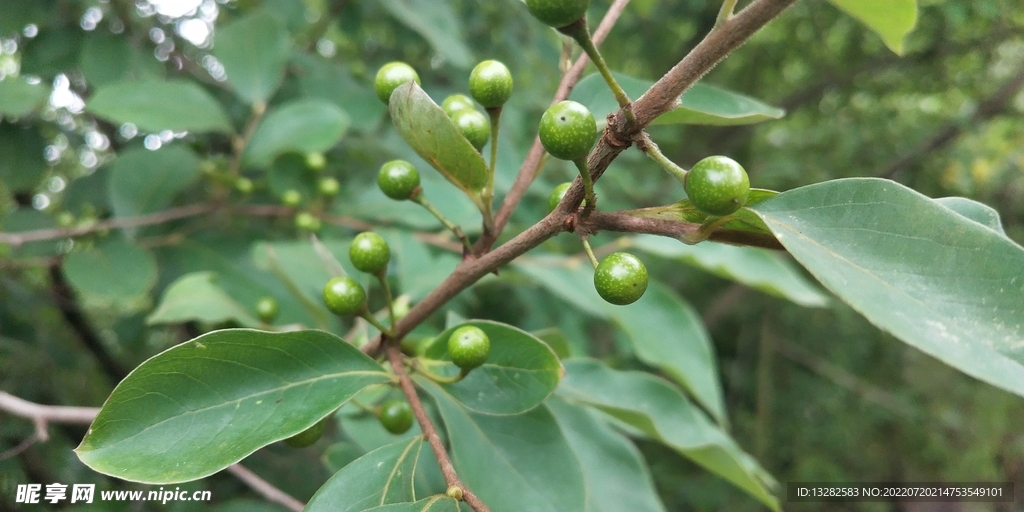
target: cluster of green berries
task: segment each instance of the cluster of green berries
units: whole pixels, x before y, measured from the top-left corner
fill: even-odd
[[[323,292],[323,300],[328,309],[339,316],[351,316],[359,313],[364,309],[366,301],[366,292],[359,282],[349,276],[340,276],[331,279],[325,286]],[[390,257],[390,249],[386,241],[376,233],[370,232],[365,232],[356,236],[350,246],[349,253],[350,261],[360,271],[379,276],[385,273]]]

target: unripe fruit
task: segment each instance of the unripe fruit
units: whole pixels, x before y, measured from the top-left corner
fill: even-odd
[[[261,321],[269,324],[275,320],[279,312],[279,305],[277,301],[271,297],[263,297],[258,302],[256,306],[256,311],[257,315]]]
[[[415,190],[420,184],[420,178],[418,172],[413,165],[406,161],[402,160],[392,160],[382,165],[378,175],[378,184],[381,190],[390,198],[397,200],[405,200],[410,198]]]
[[[449,336],[447,347],[449,355],[453,363],[464,371],[469,371],[485,363],[489,355],[490,347],[490,342],[486,333],[478,327],[468,325],[457,329]]]
[[[306,153],[305,159],[305,163],[308,168],[315,171],[319,171],[323,169],[326,164],[326,160],[325,156],[321,153],[317,152]]]
[[[489,139],[491,134],[490,123],[486,116],[475,110],[462,110],[453,115],[452,120],[465,138],[479,151],[486,144]]]
[[[340,184],[337,179],[330,177],[322,178],[318,183],[318,191],[323,197],[331,198],[337,195],[340,190]]]
[[[387,401],[382,405],[380,411],[379,420],[383,427],[391,433],[397,435],[405,433],[411,428],[413,420],[413,415],[411,407],[406,400],[398,398]]]
[[[442,108],[449,117],[453,117],[454,114],[462,110],[475,110],[476,108],[471,98],[463,94],[454,94],[447,97],[443,102],[441,106]]]
[[[292,208],[294,208],[300,205],[302,201],[302,194],[298,190],[290,189],[281,194],[281,203],[285,206]]]
[[[255,187],[251,179],[244,177],[240,177],[235,180],[234,187],[240,194],[247,195],[252,193]]]
[[[386,241],[376,233],[370,232],[364,232],[355,237],[349,249],[349,254],[352,264],[360,271],[375,275],[386,270],[390,257],[390,250]]]
[[[68,228],[74,225],[76,221],[75,216],[70,212],[65,211],[59,213],[56,220],[58,226],[64,228]]]
[[[345,276],[333,278],[326,284],[323,293],[323,300],[328,309],[339,316],[349,316],[359,313],[365,305],[366,299],[365,291],[361,285],[352,278]]]
[[[531,14],[543,23],[552,27],[559,28],[569,25],[583,17],[586,13],[589,4],[589,0],[526,0],[527,7]]]
[[[513,81],[511,73],[503,63],[495,60],[487,60],[479,63],[472,71],[469,80],[469,90],[472,97],[485,108],[497,108],[505,104],[511,96],[513,89]]]
[[[397,87],[408,82],[413,81],[419,84],[420,82],[419,76],[413,68],[404,62],[391,62],[381,67],[376,76],[375,81],[375,89],[378,96],[385,105],[389,103],[390,96]]]
[[[285,439],[285,443],[294,448],[305,448],[314,444],[322,435],[325,429],[327,418],[324,418],[307,429],[289,438]]]
[[[552,106],[542,116],[539,128],[539,137],[546,151],[556,158],[564,160],[574,161],[587,155],[593,145],[597,135],[596,121],[590,111],[584,105],[567,99]]]
[[[566,182],[556,186],[549,195],[548,202],[548,211],[550,212],[555,210],[573,183],[569,182]]]
[[[320,219],[308,212],[301,212],[296,215],[294,220],[296,228],[300,230],[314,233],[319,232],[322,227],[322,223]]]
[[[598,264],[594,274],[594,285],[600,296],[609,303],[617,305],[625,305],[633,303],[643,295],[648,285],[648,272],[643,263],[636,257],[631,254],[623,252],[617,252],[608,256]]]
[[[736,211],[746,203],[749,193],[749,179],[746,172],[740,164],[730,158],[723,156],[712,156],[703,159],[695,164],[687,174],[684,183],[684,188],[692,204],[704,213],[721,216],[728,215]]]

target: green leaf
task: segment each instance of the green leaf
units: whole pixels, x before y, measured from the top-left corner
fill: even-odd
[[[33,85],[17,76],[10,76],[0,81],[0,114],[11,117],[18,118],[32,113],[44,104],[50,95],[50,88],[42,83]]]
[[[262,323],[253,316],[247,308],[239,304],[214,282],[218,278],[214,272],[197,272],[183,275],[166,288],[159,306],[147,317],[147,324],[170,324],[197,321],[213,324],[217,324],[228,321],[235,321],[244,326],[257,327]]]
[[[45,161],[43,155],[47,142],[35,127],[5,122],[0,121],[0,178],[12,192],[30,191],[38,185],[48,166]]]
[[[617,432],[604,421],[588,410],[569,403],[557,397],[550,398],[546,403],[555,416],[570,446],[579,460],[584,476],[587,491],[586,512],[664,512],[665,508],[660,501],[649,470],[642,456],[629,439]]]
[[[382,234],[390,246],[394,264],[392,272],[397,273],[403,294],[408,294],[414,302],[420,300],[436,288],[453,272],[460,262],[460,258],[452,253],[445,252],[433,253],[425,243],[417,238],[410,232],[402,230],[388,230]]]
[[[389,105],[390,114],[396,128],[408,145],[422,158],[464,192],[477,204],[482,207],[481,190],[487,185],[487,166],[482,156],[459,131],[444,111],[413,81],[398,87],[392,94]]]
[[[161,210],[169,206],[177,193],[183,190],[199,178],[199,158],[190,150],[178,144],[155,151],[139,148],[123,151],[112,165],[108,183],[108,194],[115,216],[120,217],[132,217]]]
[[[788,251],[827,288],[872,322],[905,342],[967,374],[1024,397],[1024,261],[1024,250],[1001,234],[895,182],[880,179],[860,178],[829,181],[785,192],[755,208]]]
[[[726,279],[730,279],[766,293],[789,300],[797,304],[808,307],[825,307],[828,303],[827,295],[805,278],[793,264],[776,253],[768,250],[714,243],[703,243],[695,245],[688,245],[670,238],[651,235],[640,235],[630,239],[633,246],[645,252],[667,258],[677,259]]]
[[[276,156],[291,151],[303,153],[316,152],[323,152],[334,146],[343,136],[349,124],[349,117],[333,103],[322,99],[309,98],[297,100],[278,107],[271,108],[256,129],[246,148],[244,159],[246,164],[261,167],[268,166]]]
[[[417,376],[415,381],[435,399],[449,435],[451,446],[450,454],[457,473],[471,490],[495,512],[559,512],[584,510],[585,492],[583,477],[577,460],[549,409],[542,405],[522,414],[510,416],[492,416],[475,413],[465,408],[433,381]]]
[[[364,387],[390,380],[377,363],[335,335],[319,331],[272,333],[246,329],[232,329],[212,332],[158,354],[140,365],[113,390],[76,452],[84,464],[99,472],[127,480],[155,484],[175,483],[201,478],[222,470],[269,443],[295,435],[319,421]]]
[[[322,461],[329,472],[335,473],[365,454],[366,452],[354,443],[345,441],[332,444],[323,452]]]
[[[21,39],[23,50],[20,61],[21,65],[20,74],[24,75],[41,77],[44,81],[49,81],[59,74],[71,71],[77,66],[84,36],[86,32],[70,27],[53,27],[39,31],[38,35],[30,39]],[[52,10],[47,16],[52,17]]]
[[[228,82],[242,99],[251,104],[264,103],[271,98],[283,79],[285,67],[291,46],[291,41],[284,22],[268,10],[261,10],[216,29],[213,54],[224,66]]]
[[[17,32],[21,32],[24,27],[30,24],[35,24],[39,26],[46,26],[51,18],[57,0],[6,0],[0,3],[0,36],[10,37]]]
[[[382,115],[387,108],[379,101],[373,88],[361,83],[354,79],[347,68],[336,64],[320,56],[303,53],[293,55],[291,65],[295,67],[299,88],[303,96],[331,101],[351,117],[351,129],[364,133],[371,133],[379,126]]]
[[[570,357],[571,353],[570,344],[568,338],[562,330],[556,327],[552,327],[530,332],[531,335],[539,339],[549,346],[559,359],[564,359]]]
[[[887,47],[899,55],[903,55],[903,45],[905,38],[913,29],[916,23],[917,13],[916,0],[828,0],[835,6],[861,22],[880,36]]]
[[[64,261],[63,269],[68,280],[77,292],[89,298],[117,304],[125,303],[146,296],[156,284],[158,271],[156,259],[149,250],[118,238],[112,238],[86,250],[72,252]]]
[[[730,437],[714,425],[687,401],[683,395],[667,383],[648,373],[615,371],[595,361],[575,359],[566,362],[567,374],[558,391],[559,396],[591,405],[644,433],[651,438],[664,444],[735,485],[774,510],[780,510],[778,502],[771,490],[777,485],[770,475],[750,456],[741,450]]]
[[[724,229],[734,229],[765,234],[771,234],[771,230],[767,227],[757,214],[751,211],[748,207],[775,196],[778,192],[761,189],[751,189],[749,197],[745,207],[727,216],[725,221],[720,227]],[[689,198],[666,206],[650,207],[624,211],[624,213],[638,217],[688,222],[700,224],[708,220],[709,216],[698,209],[690,203]]]
[[[366,509],[366,512],[460,512],[459,503],[453,499],[441,495],[437,495],[412,503],[407,503],[387,505],[370,509]]]
[[[768,105],[749,97],[709,85],[697,83],[681,95],[679,105],[654,120],[653,124],[688,124],[724,126],[752,124],[782,118],[786,111]],[[581,80],[571,93],[570,98],[587,106],[594,114],[596,119],[604,119],[607,114],[618,111],[620,107],[600,74],[595,73]],[[638,98],[655,83],[618,73],[613,73],[619,84],[632,99]]]
[[[232,132],[233,128],[223,108],[208,92],[194,82],[174,80],[163,81],[153,80],[144,80],[113,83],[100,87],[86,104],[87,110],[99,117],[118,123],[133,123],[142,131],[157,132],[165,130],[203,132]]]
[[[103,31],[95,31],[87,37],[82,50],[80,65],[83,73],[92,86],[101,86],[117,82],[138,79],[157,79],[162,76],[162,65],[152,55],[129,43],[127,38]]]
[[[307,503],[304,512],[358,512],[383,505],[406,502],[415,500],[413,480],[419,455],[423,442],[422,436],[415,436],[371,451],[346,466],[327,481]]]
[[[962,197],[948,197],[936,199],[934,201],[969,219],[979,223],[991,229],[1004,236],[1006,236],[998,211],[982,203]]]
[[[447,329],[436,337],[435,341],[425,351],[423,362],[435,373],[450,376],[458,375],[459,370],[450,360],[447,351],[447,339],[456,328],[467,325],[476,326],[485,332],[490,340],[491,348],[487,361],[456,383],[439,385],[448,393],[467,407],[477,412],[499,415],[518,414],[536,407],[557,387],[563,371],[557,356],[546,344],[528,333],[511,326],[492,321],[474,320]]]
[[[380,3],[395,19],[420,35],[429,42],[436,53],[458,68],[468,68],[473,62],[472,54],[466,43],[462,31],[462,23],[454,10],[448,3],[429,0],[388,0]]]

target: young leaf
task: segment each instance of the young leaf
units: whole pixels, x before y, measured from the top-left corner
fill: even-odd
[[[280,154],[291,151],[302,153],[323,152],[334,146],[343,136],[350,122],[348,115],[330,101],[313,98],[294,100],[279,107],[272,107],[257,127],[244,153],[244,162],[255,167],[266,167]]]
[[[127,480],[155,484],[184,482],[208,476],[238,461],[263,446],[306,430],[367,385],[387,382],[390,378],[377,363],[337,336],[319,331],[272,333],[246,329],[232,329],[211,332],[160,353],[140,365],[114,389],[76,451],[81,460],[95,471]]]
[[[786,249],[826,287],[873,323],[909,344],[967,374],[1024,397],[1024,299],[1024,249],[991,228],[963,216],[917,192],[886,179],[856,178],[830,181],[788,191],[754,207]]]
[[[182,276],[168,286],[159,305],[146,319],[149,325],[160,324],[183,323],[190,321],[197,321],[215,324],[227,321],[235,321],[244,326],[256,327],[262,324],[248,310],[233,299],[213,282],[217,275],[212,272],[196,272]]]
[[[902,56],[904,39],[913,29],[916,23],[917,11],[917,0],[828,0],[835,6],[858,20],[879,35],[887,47],[897,54]]]
[[[652,124],[690,124],[722,126],[752,124],[784,117],[785,111],[768,105],[746,96],[705,84],[696,83],[681,96],[679,105],[657,118]],[[573,90],[570,98],[587,106],[594,114],[596,119],[602,119],[609,113],[619,111],[619,106],[600,74],[596,73],[581,80]],[[619,84],[631,98],[638,98],[652,86],[654,82],[639,79],[623,74],[613,73]]]
[[[177,193],[183,190],[199,178],[199,160],[195,153],[183,146],[175,145],[155,151],[138,148],[122,152],[112,166],[108,180],[108,196],[115,215],[119,217],[130,217],[158,211],[170,205]]]
[[[558,390],[559,396],[588,404],[636,428],[653,439],[662,443],[737,486],[775,511],[781,510],[771,490],[777,485],[770,475],[750,456],[741,450],[730,437],[711,423],[674,388],[655,376],[642,372],[622,372],[613,370],[595,361],[576,359],[566,362],[567,374]]]
[[[159,132],[164,130],[231,133],[233,128],[223,108],[208,92],[192,81],[159,80],[117,82],[100,87],[86,104],[87,110],[97,116],[116,123],[133,123],[142,131]]]
[[[447,351],[447,339],[456,328],[467,325],[477,326],[486,333],[490,341],[490,354],[486,362],[461,380],[452,384],[439,384],[445,391],[470,409],[482,413],[499,415],[518,414],[536,407],[556,388],[563,372],[560,362],[550,347],[530,334],[508,325],[490,321],[475,320],[451,327],[437,336],[434,343],[426,349],[422,363],[427,365],[435,374],[458,375],[458,368],[451,363]]]
[[[583,510],[585,502],[584,480],[579,464],[553,416],[546,406],[542,405],[522,414],[510,416],[492,416],[475,413],[465,408],[437,384],[417,375],[415,381],[435,399],[449,436],[452,460],[457,472],[469,488],[494,512],[558,512]]]
[[[436,495],[413,503],[407,503],[387,505],[368,509],[364,512],[460,512],[459,504],[456,500],[440,495]]]
[[[482,156],[459,131],[445,112],[413,81],[398,87],[392,94],[389,105],[390,114],[396,128],[408,145],[420,156],[452,183],[462,190],[477,204],[481,206],[480,192],[487,185],[487,166]]]
[[[375,449],[353,461],[328,480],[307,503],[304,512],[358,512],[383,505],[414,501],[413,479],[423,439],[421,435]]]
[[[213,55],[223,64],[228,81],[242,99],[251,104],[264,103],[274,94],[283,79],[285,67],[291,44],[285,23],[269,10],[262,10],[216,29]]]
[[[90,249],[72,252],[64,261],[64,270],[68,280],[77,292],[88,298],[97,299],[106,303],[123,304],[146,296],[157,282],[158,274],[157,261],[149,250],[118,238],[113,238],[96,245]],[[124,270],[131,269],[130,273]]]

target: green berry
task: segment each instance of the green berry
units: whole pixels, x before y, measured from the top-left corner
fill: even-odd
[[[339,316],[347,316],[354,315],[360,312],[365,305],[366,299],[365,291],[359,283],[350,277],[344,276],[333,278],[326,284],[323,293],[323,300],[328,309]]]
[[[456,329],[449,337],[447,347],[449,356],[454,364],[465,371],[471,370],[485,363],[489,355],[490,349],[490,342],[486,333],[478,327],[468,325]]]
[[[381,405],[379,420],[383,427],[389,432],[396,435],[402,434],[406,432],[411,428],[413,421],[413,415],[412,410],[408,402],[403,399],[397,398],[388,401]]]
[[[340,184],[337,179],[330,177],[324,177],[318,183],[318,191],[323,197],[331,198],[337,195],[340,190]]]
[[[279,313],[279,304],[273,297],[263,297],[256,303],[256,312],[259,319],[265,323],[272,323]]]
[[[385,105],[389,103],[390,96],[397,87],[408,82],[413,81],[419,84],[420,82],[419,76],[413,68],[404,62],[391,62],[381,67],[376,76],[375,81],[375,89],[378,96]]]
[[[56,220],[58,226],[64,228],[68,228],[74,225],[76,221],[75,215],[68,211],[64,211],[59,213]]]
[[[452,121],[455,123],[459,130],[474,147],[479,150],[486,144],[490,137],[491,133],[490,123],[486,116],[475,110],[463,110],[453,114]]]
[[[495,60],[487,60],[479,63],[472,71],[469,80],[469,90],[472,97],[485,108],[497,108],[505,104],[511,96],[513,88],[513,81],[511,73],[503,63]]]
[[[322,227],[322,223],[320,219],[308,212],[300,212],[294,217],[295,226],[300,230],[314,233],[319,232]]]
[[[556,158],[564,160],[574,161],[587,155],[593,145],[597,135],[596,121],[591,113],[584,105],[570,100],[566,100],[551,106],[542,116],[539,128],[539,137],[546,151]]]
[[[285,443],[294,448],[305,448],[314,444],[321,436],[325,429],[327,419],[326,417],[307,429],[289,438],[285,439]]]
[[[560,28],[569,25],[583,17],[586,13],[589,4],[589,0],[526,0],[527,8],[531,14],[543,23],[555,28]]]
[[[736,161],[724,156],[710,156],[696,163],[687,174],[684,183],[684,188],[692,204],[704,213],[720,216],[728,215],[736,211],[746,203],[749,193],[749,179],[745,170]]]
[[[306,153],[305,160],[305,164],[310,170],[317,171],[321,171],[326,165],[326,160],[325,156],[321,153],[317,152]]]
[[[240,177],[235,180],[234,184],[234,188],[240,193],[244,195],[248,195],[252,193],[255,187],[253,182],[251,179],[244,177]]]
[[[390,257],[390,250],[388,244],[381,236],[372,232],[364,232],[355,237],[349,249],[349,256],[353,265],[360,271],[376,275],[386,270]]]
[[[454,94],[449,96],[443,101],[441,106],[448,116],[451,117],[456,113],[462,110],[475,110],[475,105],[472,99],[463,94]]]
[[[623,252],[617,252],[606,257],[598,264],[594,274],[594,285],[600,296],[609,303],[617,305],[625,305],[633,303],[643,295],[648,285],[648,273],[646,267],[638,258],[631,254]]]
[[[378,184],[381,190],[389,197],[396,200],[405,200],[410,198],[414,192],[420,185],[420,178],[418,172],[413,165],[406,161],[402,160],[392,160],[382,165],[378,175]]]
[[[300,205],[302,201],[302,194],[298,190],[290,189],[281,194],[281,203],[285,206],[290,208],[294,208]]]
[[[548,198],[548,211],[550,212],[555,210],[571,186],[573,182],[566,182],[561,184],[560,184],[553,189]]]

